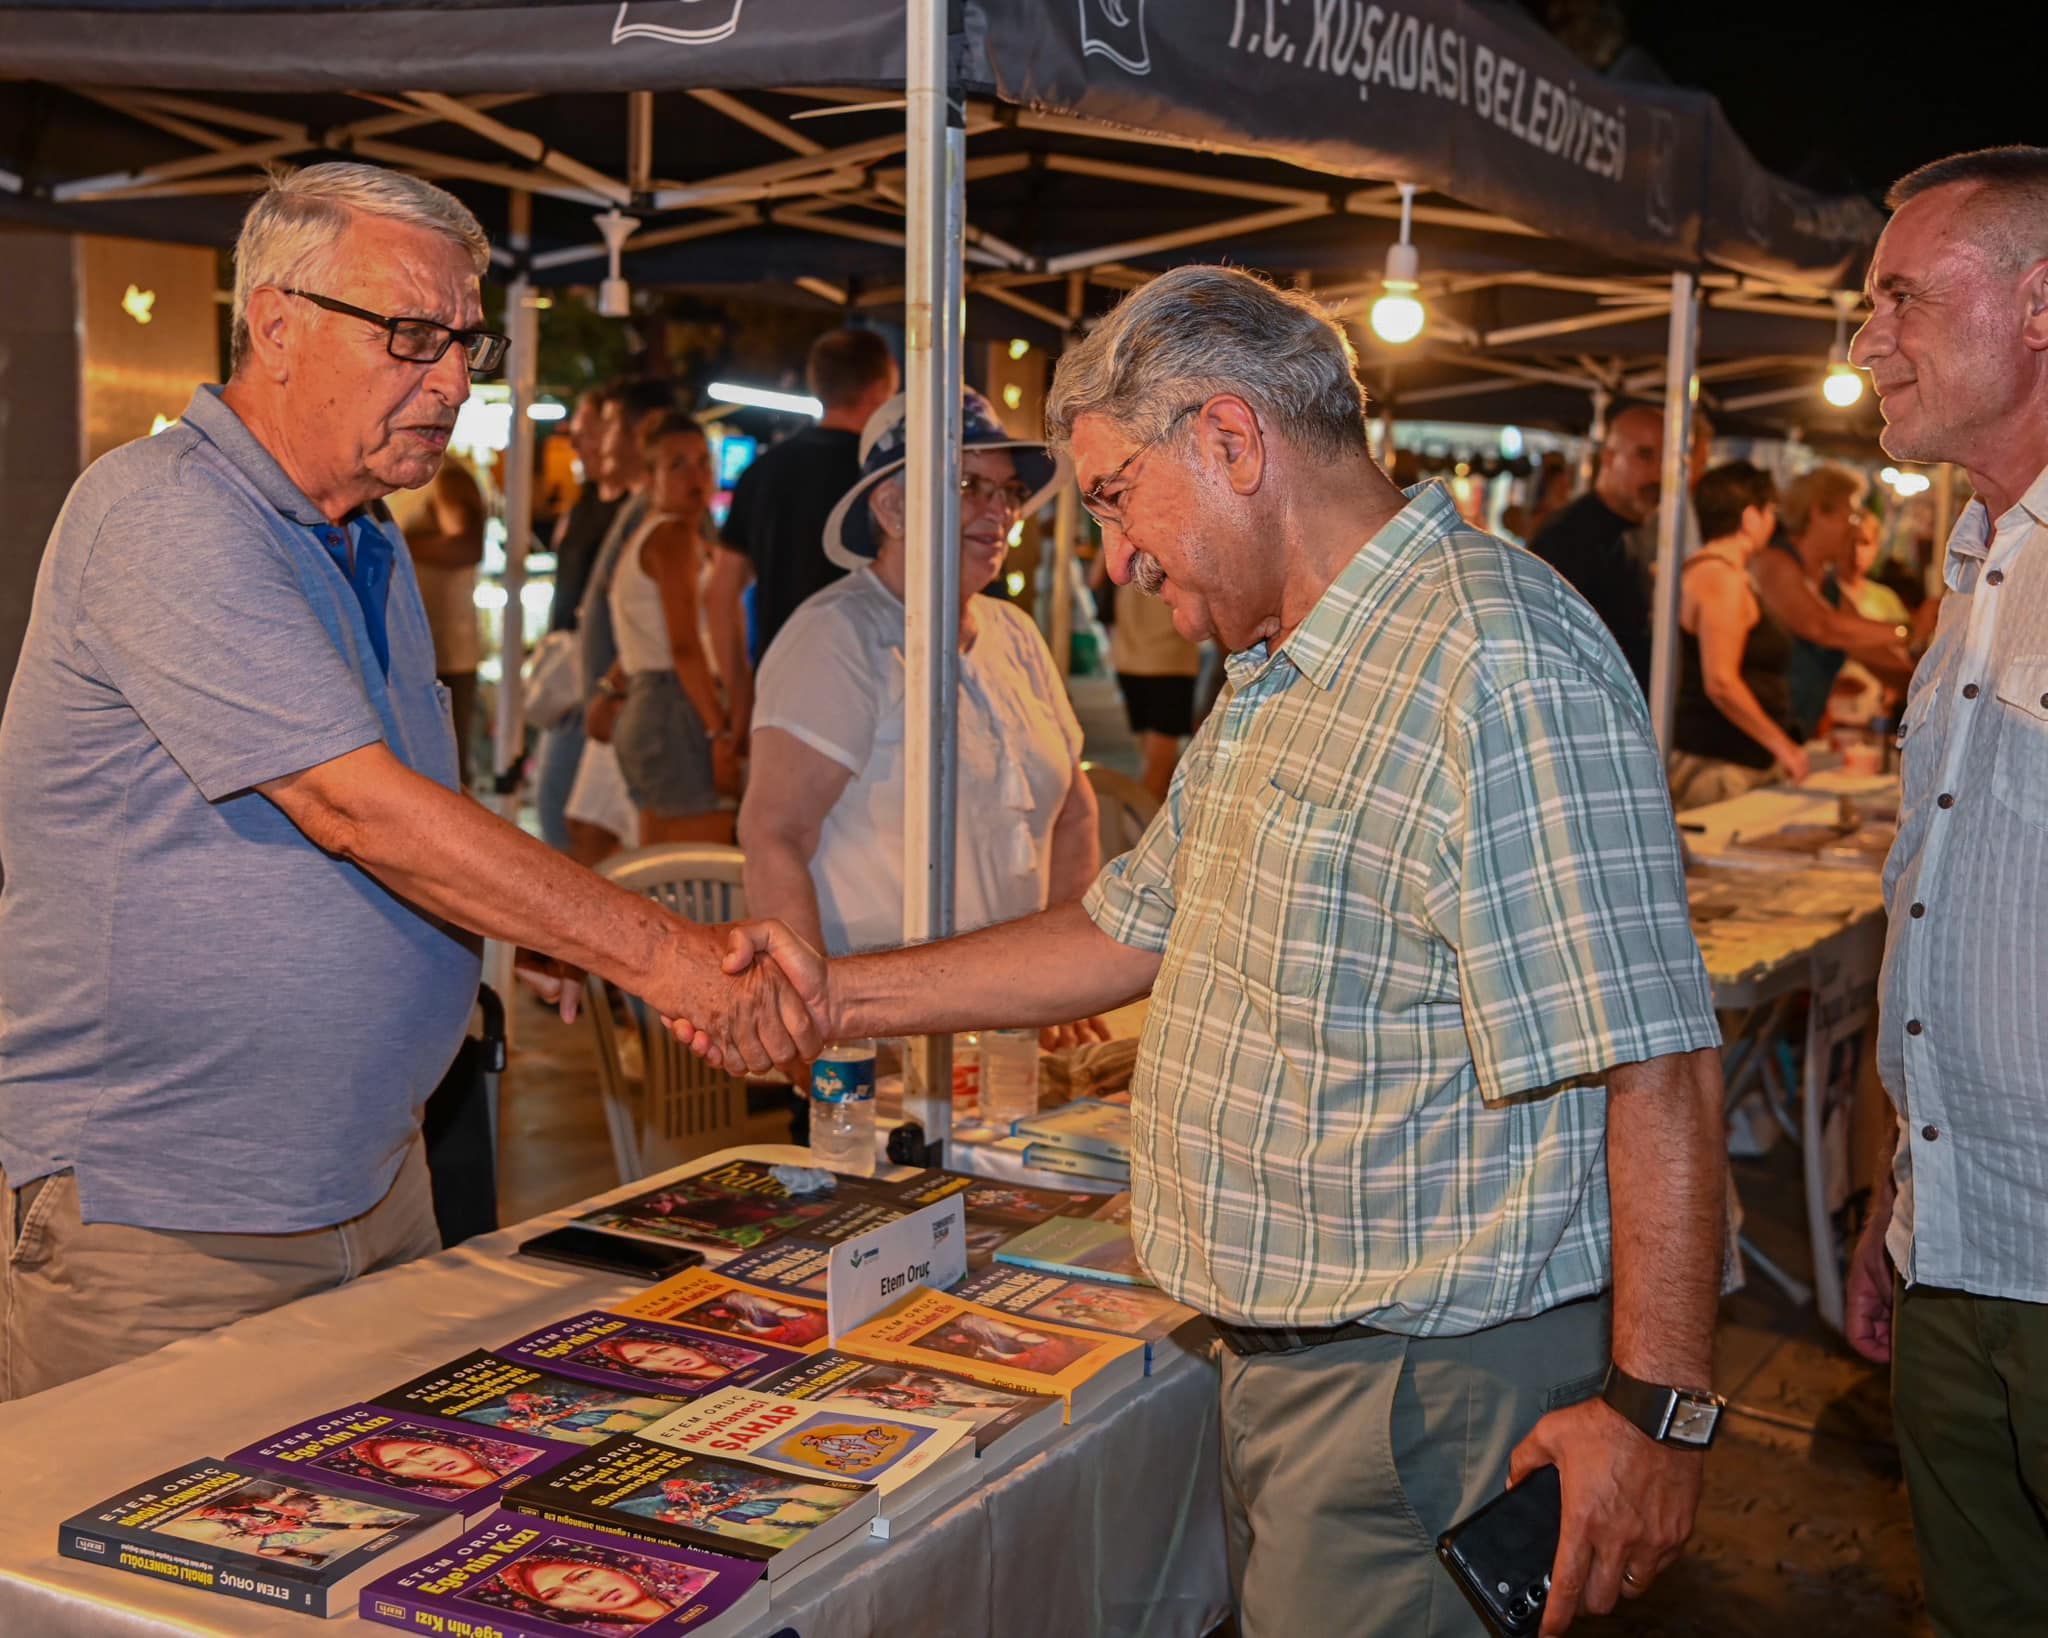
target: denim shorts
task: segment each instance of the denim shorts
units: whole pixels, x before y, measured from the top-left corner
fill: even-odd
[[[627,787],[637,808],[663,816],[679,816],[714,811],[721,805],[714,778],[709,736],[673,671],[632,673],[612,741]]]

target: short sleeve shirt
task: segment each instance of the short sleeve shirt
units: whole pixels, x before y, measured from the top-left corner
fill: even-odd
[[[724,545],[747,556],[755,570],[755,656],[762,656],[797,609],[809,598],[840,579],[845,572],[825,555],[822,531],[833,508],[860,477],[859,436],[843,429],[813,425],[765,451],[741,477],[720,535]]]
[[[1430,485],[1367,541],[1280,650],[1262,644],[1227,661],[1230,689],[1181,760],[1168,801],[1134,850],[1106,866],[1084,903],[1110,937],[1163,955],[1133,1084],[1133,1224],[1144,1267],[1175,1298],[1234,1324],[1289,1327],[1362,1321],[1415,1336],[1472,1332],[1603,1290],[1610,1276],[1604,1071],[1719,1043],[1710,985],[1693,935],[1675,825],[1645,707],[1623,658],[1590,607],[1534,556],[1466,527],[1447,491]]]
[[[75,483],[42,559],[29,625],[0,734],[0,1159],[12,1186],[72,1168],[85,1219],[191,1231],[287,1233],[337,1223],[373,1206],[394,1180],[426,1099],[453,1058],[477,992],[480,963],[469,941],[310,841],[254,787],[381,741],[408,767],[453,789],[457,777],[452,726],[416,581],[395,527],[363,515],[352,526],[385,529],[397,552],[386,607],[389,673],[374,654],[360,602],[330,550],[347,544],[211,388],[202,388],[172,429],[109,453]]]
[[[768,652],[759,673],[753,728],[783,731],[848,770],[853,777],[826,818],[811,869],[828,951],[835,955],[903,943],[905,615],[902,603],[871,571],[864,568],[814,596],[793,617]],[[980,631],[960,664],[955,924],[963,931],[1041,911],[1049,898],[1052,832],[1077,774],[1083,734],[1045,644],[1027,615],[1007,603],[984,597],[974,603]]]

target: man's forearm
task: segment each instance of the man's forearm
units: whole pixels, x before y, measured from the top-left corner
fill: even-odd
[[[1099,930],[1077,901],[1023,919],[940,942],[835,962],[830,969],[835,1032],[839,1037],[939,1033],[978,1028],[1045,1027],[1104,1012],[1149,993],[1161,957],[1120,943]]]
[[[472,933],[532,948],[592,971],[641,996],[675,979],[678,938],[701,947],[704,979],[713,982],[720,941],[712,931],[676,921],[650,901],[605,881],[469,800],[407,769],[379,744],[267,786],[264,790],[315,843],[356,863],[400,897]]]
[[[1719,1052],[1710,1048],[1616,1068],[1608,1078],[1608,1168],[1613,1238],[1614,1286],[1613,1359],[1625,1372],[1644,1380],[1676,1387],[1704,1388],[1710,1385],[1713,1335],[1725,1239],[1726,1161]]]

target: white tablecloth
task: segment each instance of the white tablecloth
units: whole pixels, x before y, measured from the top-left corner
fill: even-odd
[[[280,1427],[388,1389],[473,1347],[498,1346],[549,1320],[624,1293],[628,1285],[510,1256],[515,1243],[588,1207],[587,1203],[286,1307],[0,1410],[0,1636],[18,1638],[159,1634],[265,1635],[392,1631],[348,1616],[329,1623],[58,1557],[57,1524],[67,1516],[191,1458],[218,1457]],[[840,1564],[797,1582],[760,1631],[812,1638],[1041,1638],[1047,1634],[1155,1634],[1193,1638],[1217,1624],[1229,1603],[1222,1528],[1215,1374],[1207,1362],[1181,1357],[1135,1391],[890,1543],[869,1542]],[[801,1161],[805,1151],[762,1145],[719,1155]]]

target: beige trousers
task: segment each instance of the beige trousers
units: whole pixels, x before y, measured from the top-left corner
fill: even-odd
[[[389,1192],[371,1210],[336,1226],[277,1235],[169,1231],[81,1221],[75,1175],[62,1171],[16,1192],[0,1170],[0,1402],[22,1398],[373,1271],[439,1251],[423,1140],[415,1139]]]

